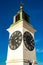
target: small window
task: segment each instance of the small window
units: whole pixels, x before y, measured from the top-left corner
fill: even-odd
[[[24,20],[27,20],[25,21],[29,22],[29,17],[23,10],[23,16],[22,16]]]
[[[24,15],[24,19],[27,21],[28,21],[28,17],[25,13]]]
[[[20,21],[20,14],[17,14],[16,17],[16,21],[15,19],[16,23],[19,19]]]

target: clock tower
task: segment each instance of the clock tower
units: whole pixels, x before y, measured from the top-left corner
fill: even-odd
[[[30,16],[26,14],[23,10],[23,6],[21,4],[20,7],[20,11],[18,11],[16,15],[14,17],[13,23],[7,30],[9,33],[9,40],[8,47],[7,56],[6,65],[36,65],[36,52],[34,38],[34,34],[36,31],[30,23]]]

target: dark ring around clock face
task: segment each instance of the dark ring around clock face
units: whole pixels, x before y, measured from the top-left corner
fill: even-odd
[[[11,36],[9,40],[9,45],[10,49],[14,50],[18,48],[20,45],[22,41],[22,33],[19,31],[15,31]]]
[[[30,33],[26,31],[25,33],[24,31],[23,38],[24,44],[26,48],[30,51],[33,51],[34,49],[34,41],[33,37]]]

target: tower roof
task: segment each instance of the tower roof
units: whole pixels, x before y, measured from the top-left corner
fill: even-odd
[[[14,23],[18,22],[20,20],[27,20],[25,21],[29,23],[30,17],[28,14],[23,11],[23,4],[21,4],[20,7],[20,9],[14,17],[15,21],[14,19]]]

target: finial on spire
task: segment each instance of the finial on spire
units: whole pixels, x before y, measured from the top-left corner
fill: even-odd
[[[23,3],[21,2],[20,6],[20,10],[24,9],[23,8]]]
[[[21,3],[20,8],[21,11],[23,9],[23,5]]]

